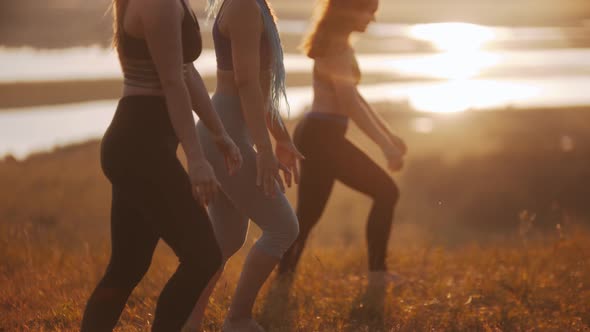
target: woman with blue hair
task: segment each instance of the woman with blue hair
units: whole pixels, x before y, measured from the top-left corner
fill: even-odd
[[[284,194],[284,184],[278,170],[283,170],[284,180],[289,187],[293,181],[298,182],[297,161],[303,158],[295,147],[282,121],[278,110],[283,103],[287,108],[285,89],[285,73],[282,48],[273,13],[266,0],[209,1],[209,13],[217,13],[213,27],[213,37],[217,60],[217,87],[212,99],[213,106],[232,139],[238,146],[243,157],[243,166],[231,176],[225,172],[215,172],[223,191],[209,204],[209,212],[216,236],[225,262],[241,248],[246,238],[250,219],[260,227],[262,234],[248,254],[227,317],[224,321],[222,331],[265,331],[252,318],[252,308],[261,287],[283,255],[298,235],[298,222],[293,210]],[[200,121],[197,129],[206,157],[215,169],[224,165],[224,157],[215,147],[216,136]],[[185,327],[185,331],[195,331],[199,329],[208,298],[223,269],[222,267],[202,295]],[[274,153],[269,133],[277,140]]]

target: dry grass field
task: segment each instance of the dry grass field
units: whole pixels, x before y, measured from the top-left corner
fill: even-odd
[[[429,134],[412,133],[409,129],[417,114],[391,113],[386,117],[407,139],[412,151],[405,170],[395,176],[401,188],[402,196],[390,246],[389,265],[409,279],[406,284],[384,290],[381,297],[366,295],[366,255],[364,243],[364,223],[370,204],[370,200],[338,184],[322,221],[313,234],[297,275],[290,284],[272,279],[266,284],[255,308],[256,316],[269,331],[588,331],[590,327],[590,238],[587,201],[589,174],[586,112],[561,110],[530,113],[479,113],[433,117],[434,131]],[[99,169],[98,142],[89,142],[34,156],[19,162],[7,158],[0,166],[0,331],[74,331],[78,326],[85,301],[106,266],[109,256],[109,185]],[[133,294],[121,319],[119,331],[145,331],[149,328],[157,295],[177,264],[175,257],[165,245],[160,245],[148,274]],[[211,299],[204,330],[218,331],[227,309],[243,260],[244,249],[230,263],[222,280]],[[380,160],[378,153],[353,126],[348,136]],[[565,152],[559,142],[564,127],[576,147]],[[260,234],[253,226],[247,246]],[[294,190],[289,190],[289,197],[294,204]]]
[[[497,332],[590,331],[590,113],[588,107],[526,110],[508,109],[444,114],[414,112],[407,103],[374,105],[408,143],[409,153],[403,171],[392,175],[402,191],[389,246],[388,266],[406,277],[407,282],[374,292],[367,291],[365,224],[371,200],[337,183],[321,221],[313,232],[294,279],[277,281],[274,276],[266,283],[255,307],[255,317],[270,332],[492,331]],[[109,225],[110,185],[99,168],[99,140],[39,152],[22,161],[0,156],[0,332],[25,331],[77,331],[86,300],[106,267],[110,253]],[[109,0],[0,1],[0,47],[62,48],[110,43],[111,18],[104,14]],[[478,0],[441,0],[383,1],[379,21],[407,24],[448,21],[515,26],[583,26],[590,15],[588,0]],[[0,108],[35,106],[117,98],[121,89],[121,79],[88,81],[0,83]],[[148,331],[159,292],[176,267],[177,259],[164,244],[159,246],[148,274],[131,296],[116,331]],[[219,331],[233,294],[246,251],[261,233],[252,226],[246,246],[231,260],[210,301],[203,330]],[[271,0],[280,17],[287,20],[309,19],[313,0]],[[347,136],[380,163],[384,162],[377,147],[353,125]],[[366,37],[357,43],[359,53],[386,52],[379,37]],[[295,53],[302,36],[287,33],[282,36],[286,52]],[[309,74],[289,74],[289,86],[309,86]],[[388,82],[395,78],[366,74],[363,83]],[[201,17],[204,0],[193,0],[192,5]],[[204,33],[204,47],[211,48],[209,33]],[[296,205],[294,188],[288,191],[289,200]],[[588,37],[582,42],[567,47],[588,47]],[[204,77],[209,89],[214,86],[214,77]],[[298,119],[287,122],[291,130]]]

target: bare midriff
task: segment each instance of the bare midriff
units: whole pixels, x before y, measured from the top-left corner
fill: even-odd
[[[157,89],[143,88],[134,86],[124,85],[123,90],[123,96],[143,95],[158,96],[164,96],[164,93],[162,89]]]
[[[311,110],[313,112],[332,114],[347,117],[349,117],[348,108],[341,105],[342,96],[339,96],[334,87],[334,84],[331,77],[341,75],[338,73],[325,73],[327,72],[322,73],[318,68],[320,61],[319,59],[314,61],[313,78],[313,89],[314,95]],[[336,57],[345,56],[349,57],[350,65],[354,66],[353,77],[345,77],[343,78],[348,79],[356,85],[360,82],[360,74],[354,53],[354,50],[348,46],[336,53]],[[323,62],[332,61],[328,58],[321,60]],[[339,62],[339,60],[335,59],[333,60]]]
[[[334,114],[348,117],[348,115],[345,108],[339,107],[338,97],[335,93],[329,81],[328,83],[325,79],[317,77],[318,75],[314,69],[313,80],[313,94],[314,92],[313,100],[310,112],[316,112],[321,113]]]
[[[163,88],[154,88],[144,87],[140,86],[145,82],[134,82],[130,79],[126,79],[126,82],[129,82],[131,84],[124,84],[123,89],[123,96],[143,95],[156,96],[164,96],[165,94]],[[191,64],[183,64],[185,74],[188,75]]]
[[[217,69],[217,81],[216,88],[215,92],[217,93],[234,96],[239,96],[239,90],[237,85],[235,81],[235,76],[233,71],[229,70],[223,70]],[[260,74],[260,81],[261,89],[263,92],[263,97],[265,100],[269,97],[270,85],[270,70],[263,70]]]

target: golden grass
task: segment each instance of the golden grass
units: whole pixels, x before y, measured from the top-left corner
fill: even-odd
[[[587,189],[587,112],[558,112],[532,118],[521,113],[502,113],[501,118],[488,114],[433,117],[435,131],[430,134],[411,134],[411,122],[415,114],[395,114],[395,125],[407,139],[412,151],[406,170],[396,177],[403,192],[390,245],[389,265],[407,277],[409,282],[397,288],[387,288],[382,297],[366,294],[366,256],[364,242],[364,226],[370,203],[368,199],[340,185],[336,186],[323,219],[313,233],[298,272],[292,283],[271,281],[266,284],[255,307],[255,315],[269,331],[587,331],[590,327],[590,233],[574,221],[573,211],[584,217],[585,198],[575,202]],[[7,160],[0,165],[0,331],[77,331],[85,302],[103,272],[109,257],[109,185],[99,169],[97,142],[90,142],[37,155],[21,162]],[[147,331],[158,294],[177,265],[176,257],[163,244],[157,251],[150,271],[133,294],[121,319],[118,331]],[[218,331],[230,301],[243,260],[245,248],[230,263],[223,278],[211,299],[204,326],[207,331]],[[576,143],[576,149],[568,154],[559,154],[555,133],[564,133],[564,127]],[[551,212],[548,217],[539,208],[548,194],[562,200],[560,213]],[[375,156],[376,149],[353,127],[348,135]],[[260,234],[254,226],[246,247]],[[519,217],[513,207],[531,210]],[[568,195],[554,196],[554,185]],[[447,198],[442,207],[434,203],[441,197]],[[293,189],[288,192],[289,200],[295,202]],[[489,214],[497,207],[503,208],[500,214]]]
[[[256,316],[270,331],[587,331],[590,324],[590,297],[588,256],[590,247],[587,240],[590,234],[584,233],[562,241],[543,241],[525,246],[519,245],[494,247],[464,246],[454,249],[394,243],[388,263],[409,279],[408,283],[394,289],[388,288],[381,301],[366,297],[365,256],[362,246],[312,248],[305,253],[302,264],[290,289],[278,282],[267,283],[255,308]],[[107,244],[69,247],[62,234],[54,234],[55,230],[30,225],[26,227],[9,227],[2,230],[2,269],[0,275],[0,303],[3,312],[0,322],[5,331],[74,331],[78,326],[85,301],[103,271],[108,259]],[[176,259],[167,248],[160,248],[148,274],[133,294],[121,319],[118,331],[144,331],[148,328],[159,291],[176,266]],[[229,265],[210,302],[205,321],[206,331],[218,331],[229,303],[243,259],[242,252]]]

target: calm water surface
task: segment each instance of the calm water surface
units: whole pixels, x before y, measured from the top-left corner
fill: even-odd
[[[459,112],[478,109],[526,108],[541,107],[590,105],[590,48],[555,48],[555,43],[566,43],[589,32],[588,27],[568,28],[520,28],[488,27],[462,23],[403,25],[380,23],[372,26],[369,32],[370,38],[377,38],[385,44],[403,48],[412,43],[419,42],[429,43],[436,52],[422,53],[415,52],[358,54],[359,64],[365,74],[378,74],[381,79],[379,84],[362,84],[361,91],[369,101],[389,101],[420,112]],[[116,100],[85,103],[0,110],[0,156],[10,153],[22,159],[33,151],[46,150],[55,146],[100,137],[108,125],[116,106]],[[116,55],[110,50],[96,46],[55,50],[40,50],[29,48],[4,48],[0,47],[0,83],[46,81],[119,79],[121,75]],[[312,91],[309,86],[288,89],[292,117],[298,115],[311,102]],[[299,54],[285,54],[285,64],[288,72],[310,73],[312,61]],[[212,50],[205,50],[195,65],[202,75],[214,75],[216,70],[215,56]],[[282,33],[300,33],[306,29],[307,23],[302,21],[281,21]],[[497,47],[515,44],[525,45],[536,43],[534,48]],[[537,47],[544,43],[553,47]]]

